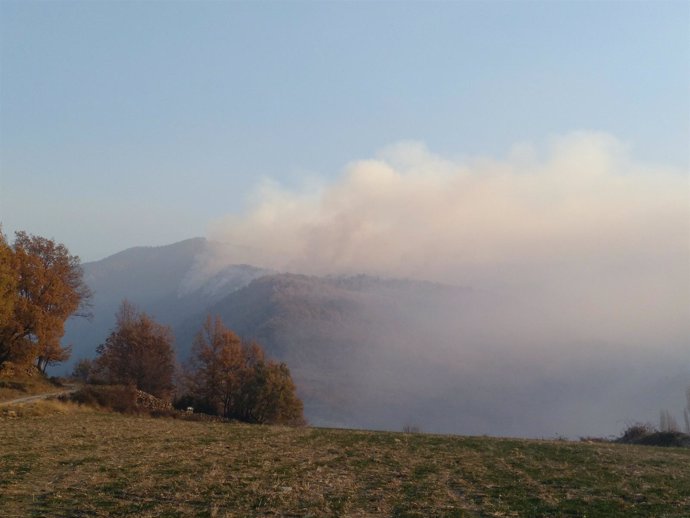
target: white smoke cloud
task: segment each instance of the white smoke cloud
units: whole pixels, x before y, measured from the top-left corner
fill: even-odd
[[[690,307],[690,187],[687,172],[636,163],[620,141],[604,133],[578,132],[550,140],[542,151],[529,144],[517,144],[504,159],[482,158],[455,160],[434,155],[422,143],[404,142],[385,149],[374,159],[352,162],[338,180],[317,190],[290,191],[270,182],[263,182],[249,211],[240,217],[228,217],[213,224],[210,235],[213,240],[226,244],[205,260],[214,269],[228,263],[248,263],[277,270],[317,274],[367,273],[389,277],[407,277],[503,291],[515,302],[510,311],[498,317],[507,335],[519,328],[534,342],[547,343],[546,336],[560,334],[600,341],[652,340],[673,330],[678,335],[689,335]]]
[[[249,212],[239,217],[228,217],[211,225],[211,239],[232,245],[232,254],[217,258],[217,262],[247,262],[280,270],[314,273],[367,273],[428,279],[463,284],[553,282],[567,275],[583,282],[632,273],[687,280],[690,251],[690,206],[688,176],[681,171],[640,165],[631,160],[624,145],[609,135],[598,133],[576,133],[551,140],[544,154],[525,144],[516,146],[505,160],[483,158],[457,161],[435,156],[421,143],[405,142],[383,150],[376,159],[356,161],[348,166],[339,180],[316,191],[291,191],[264,181]]]
[[[315,274],[345,274],[366,273],[388,277],[405,277],[473,287],[474,292],[469,303],[441,314],[420,314],[419,321],[430,324],[424,348],[445,368],[457,369],[457,379],[474,380],[469,386],[499,387],[509,382],[516,387],[531,384],[524,393],[538,396],[549,383],[571,384],[571,404],[563,404],[564,420],[572,430],[625,408],[642,420],[674,402],[661,400],[662,389],[649,394],[646,411],[638,406],[645,388],[672,376],[687,377],[690,338],[690,186],[688,172],[637,163],[622,142],[604,133],[580,132],[552,139],[544,146],[519,143],[503,158],[445,158],[433,154],[421,143],[403,142],[382,150],[375,158],[350,163],[338,180],[317,189],[289,190],[267,181],[260,186],[250,209],[244,215],[224,218],[213,225],[209,237],[217,243],[197,266],[207,275],[227,264],[247,263],[276,270]],[[607,385],[609,393],[596,395],[598,402],[580,400]],[[597,379],[605,371],[616,379]],[[413,355],[414,351],[396,351],[399,356]],[[390,339],[390,347],[399,347],[399,339]]]

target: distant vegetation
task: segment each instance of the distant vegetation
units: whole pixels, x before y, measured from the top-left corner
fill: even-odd
[[[642,424],[637,423],[628,427],[619,438],[615,439],[615,442],[626,444],[633,444],[653,446],[674,447],[690,447],[690,434],[680,432],[679,430],[671,430],[657,429],[650,425]]]
[[[176,408],[252,423],[300,425],[304,423],[303,408],[287,366],[267,359],[259,343],[242,341],[235,333],[225,327],[220,319],[209,317],[194,341],[193,355],[175,384],[175,363],[172,334],[169,328],[159,324],[128,302],[123,301],[117,316],[115,329],[98,349],[99,356],[94,360],[82,360],[75,365],[73,377],[90,384],[72,396],[74,401],[93,404],[123,412],[137,412],[137,391],[149,394],[167,403],[174,399]]]

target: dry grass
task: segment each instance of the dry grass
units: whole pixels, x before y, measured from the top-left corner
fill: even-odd
[[[690,508],[690,451],[623,445],[451,437],[356,431],[273,427],[144,418],[102,413],[73,407],[65,411],[47,412],[40,417],[26,414],[16,418],[0,418],[0,508],[4,517],[45,516],[219,516],[448,516],[687,516]]]
[[[14,399],[59,390],[56,386],[42,376],[37,375],[35,376],[13,377],[0,377],[0,402]]]
[[[75,403],[59,400],[61,399],[52,398],[13,405],[0,408],[0,416],[7,418],[13,417],[14,418],[44,417],[56,415],[77,415],[95,413],[93,407],[79,405]]]

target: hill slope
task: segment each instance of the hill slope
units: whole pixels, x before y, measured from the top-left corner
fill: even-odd
[[[247,265],[234,265],[221,270],[201,283],[189,287],[188,282],[198,260],[210,244],[203,238],[194,238],[166,246],[132,248],[98,261],[83,264],[84,279],[94,293],[93,302],[93,320],[73,319],[68,321],[63,343],[73,344],[73,361],[83,357],[93,357],[97,346],[103,342],[114,325],[116,312],[123,299],[127,299],[162,323],[172,326],[194,314],[201,312],[219,298],[248,283],[253,279],[270,272]],[[62,366],[63,373],[70,364]]]
[[[399,429],[404,425],[427,417],[421,410],[431,396],[440,397],[447,403],[451,394],[444,385],[451,374],[438,353],[445,347],[453,347],[457,341],[438,325],[438,321],[448,321],[448,313],[457,312],[468,303],[469,291],[425,282],[381,279],[366,276],[327,278],[300,275],[278,274],[259,278],[209,307],[207,312],[221,316],[226,324],[244,337],[257,339],[273,357],[286,362],[290,367],[305,403],[306,414],[311,422],[321,425],[391,429]],[[204,317],[200,315],[175,328],[180,342],[181,357],[185,355],[184,344],[190,344]],[[435,381],[429,387],[431,376]]]
[[[306,417],[316,425],[396,430],[410,424],[431,432],[542,437],[617,434],[629,421],[655,421],[662,407],[674,412],[685,405],[684,394],[690,379],[683,362],[685,335],[660,345],[670,354],[659,354],[644,338],[590,335],[576,313],[566,315],[558,304],[545,313],[535,310],[528,295],[518,290],[464,289],[415,280],[384,279],[363,275],[351,277],[320,277],[278,273],[248,265],[211,265],[215,244],[196,238],[165,247],[132,249],[84,267],[87,281],[95,292],[94,321],[72,320],[64,342],[75,344],[73,358],[92,357],[113,326],[116,308],[125,297],[174,330],[179,359],[184,361],[206,314],[220,315],[227,325],[245,337],[258,339],[273,357],[288,363],[305,403]]]

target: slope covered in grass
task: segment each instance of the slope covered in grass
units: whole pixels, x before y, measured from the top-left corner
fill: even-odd
[[[607,444],[592,444],[303,428],[270,427],[146,418],[67,409],[47,415],[18,409],[16,418],[0,417],[0,508],[5,516],[446,516],[686,516],[690,505],[690,450]]]
[[[27,376],[29,375],[19,376],[14,375],[10,376],[0,373],[0,402],[8,401],[33,395],[59,391],[63,386],[52,382],[41,375]]]

